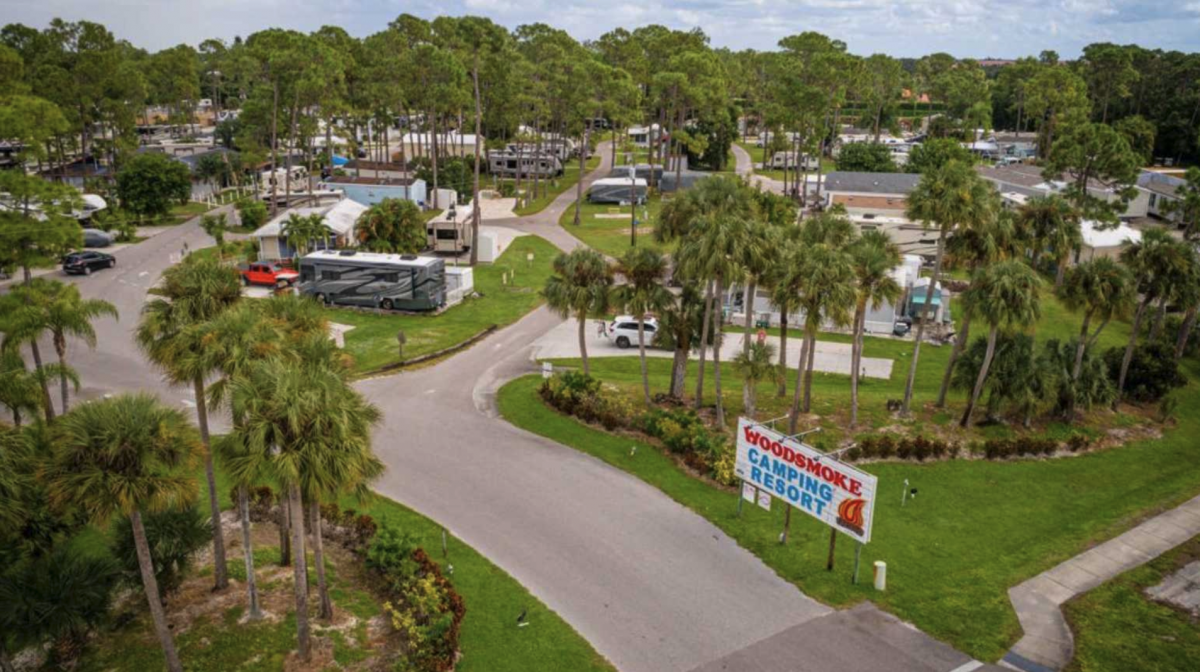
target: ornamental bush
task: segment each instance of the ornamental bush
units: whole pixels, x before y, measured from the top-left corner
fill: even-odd
[[[1140,402],[1156,402],[1172,390],[1186,384],[1187,379],[1180,370],[1174,356],[1173,345],[1161,341],[1153,343],[1143,343],[1135,347],[1126,378],[1124,392],[1126,398]],[[1113,381],[1119,380],[1119,373],[1125,347],[1115,347],[1108,350],[1104,357]]]

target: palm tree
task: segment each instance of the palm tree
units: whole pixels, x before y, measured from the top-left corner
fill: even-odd
[[[94,318],[104,315],[117,316],[117,311],[110,303],[100,300],[84,300],[76,286],[37,278],[25,284],[13,287],[9,304],[13,309],[5,327],[6,335],[5,346],[13,349],[23,343],[35,344],[44,334],[49,334],[59,360],[57,365],[44,365],[36,372],[43,389],[47,389],[49,378],[56,373],[60,382],[62,412],[69,410],[69,383],[74,377],[74,372],[66,365],[67,336],[82,339],[90,347],[95,347],[96,339],[91,323]],[[53,411],[47,411],[47,420],[53,419]]]
[[[647,404],[651,403],[647,364],[644,324],[646,314],[661,312],[673,303],[673,296],[662,284],[667,268],[666,257],[650,248],[631,248],[619,261],[616,272],[625,278],[625,283],[614,288],[614,299],[622,308],[636,317],[638,325],[638,339],[640,362],[645,400]]]
[[[1118,408],[1122,398],[1126,376],[1141,329],[1146,309],[1153,301],[1171,290],[1170,283],[1177,270],[1184,265],[1188,250],[1174,239],[1166,229],[1155,228],[1143,231],[1141,239],[1122,250],[1120,258],[1137,281],[1136,291],[1141,298],[1136,307],[1130,337],[1122,361],[1118,377],[1116,394],[1113,403],[1114,410]]]
[[[231,470],[240,481],[249,473],[267,470],[287,494],[288,505],[291,509],[294,585],[299,653],[302,660],[309,660],[311,656],[304,522],[302,494],[326,493],[366,484],[371,468],[362,465],[369,427],[378,414],[347,385],[346,373],[329,365],[330,359],[320,358],[317,362],[299,354],[295,362],[276,357],[251,363],[247,374],[232,381],[232,407],[242,423],[235,431],[244,443],[247,455],[230,461]],[[299,352],[311,352],[310,348],[321,348],[314,337]],[[347,467],[346,456],[361,461],[354,467]],[[322,581],[323,570],[318,566],[318,582]]]
[[[1021,207],[1018,213],[1019,224],[1023,230],[1028,231],[1035,245],[1034,252],[1034,262],[1036,266],[1038,256],[1045,250],[1051,250],[1056,266],[1055,290],[1061,287],[1069,257],[1083,242],[1080,221],[1078,211],[1065,199],[1057,195],[1048,196],[1032,199]]]
[[[850,428],[857,426],[858,401],[858,390],[867,307],[877,310],[885,303],[893,303],[901,297],[902,289],[891,274],[900,262],[900,251],[887,234],[877,230],[864,232],[851,248],[852,262],[856,279],[856,296],[855,311],[852,322],[853,334],[851,373],[851,409]]]
[[[1002,210],[995,219],[980,223],[976,226],[956,230],[946,242],[947,261],[961,267],[968,269],[972,277],[977,269],[984,265],[1008,258],[1016,254],[1019,245],[1013,218],[1010,210]],[[944,409],[954,370],[969,341],[970,325],[970,315],[964,315],[960,322],[935,406]]]
[[[800,229],[790,229],[780,242],[780,261],[772,270],[767,281],[771,289],[771,302],[780,313],[780,342],[778,356],[778,366],[779,370],[777,395],[780,399],[786,395],[787,351],[789,328],[789,316],[797,310],[803,289],[804,275],[798,272],[804,257],[803,248],[796,235],[791,233]]]
[[[28,371],[19,351],[12,349],[0,349],[0,405],[8,409],[13,419],[13,424],[18,428],[22,427],[23,413],[35,414],[41,409],[43,402],[40,386],[36,374]]]
[[[1058,296],[1066,308],[1073,311],[1083,311],[1083,319],[1075,349],[1070,378],[1073,384],[1079,381],[1086,351],[1093,346],[1101,333],[1113,317],[1125,313],[1135,300],[1134,290],[1135,286],[1134,278],[1126,267],[1110,258],[1100,257],[1076,265],[1066,274],[1064,284],[1058,289]],[[1069,421],[1074,417],[1075,399],[1071,398],[1066,416]],[[1100,323],[1093,333],[1089,332],[1092,320],[1099,318]]]
[[[762,380],[770,380],[780,374],[773,361],[774,354],[774,347],[768,343],[753,342],[747,349],[735,356],[734,363],[735,370],[743,377],[743,405],[745,415],[750,418],[754,417],[756,410],[757,386]]]
[[[994,219],[999,208],[997,192],[990,184],[980,178],[970,165],[952,159],[941,167],[923,175],[916,189],[908,195],[906,213],[909,219],[922,222],[925,228],[935,224],[938,228],[937,245],[929,292],[936,292],[940,283],[946,238],[959,227],[979,227]],[[907,379],[901,413],[909,415],[921,345],[932,299],[922,303],[914,342],[913,355]]]
[[[44,468],[49,500],[52,506],[75,506],[87,512],[95,524],[102,525],[118,514],[129,516],[132,525],[142,581],[157,636],[163,649],[168,671],[181,672],[182,668],[163,609],[142,518],[142,511],[151,512],[190,505],[198,494],[193,474],[205,451],[183,413],[164,406],[149,394],[123,395],[86,404],[61,417],[54,427],[55,437],[53,452]]]
[[[553,263],[551,276],[547,280],[542,292],[549,307],[565,319],[574,316],[578,322],[578,337],[584,373],[590,374],[585,335],[586,320],[590,314],[601,314],[607,309],[609,302],[609,292],[613,282],[612,270],[601,254],[588,248],[580,247],[569,253],[560,253]]]
[[[1039,303],[1041,282],[1037,275],[1023,260],[1007,260],[977,271],[978,276],[964,296],[965,309],[973,316],[985,320],[989,327],[986,352],[968,403],[959,425],[965,427],[970,426],[972,414],[982,392],[995,351],[997,335],[1001,328],[1010,329],[1023,327],[1035,323],[1040,315]]]
[[[721,338],[720,321],[724,312],[717,310],[717,328],[712,328],[714,303],[722,294],[717,275],[725,279],[737,276],[736,265],[744,256],[746,222],[756,219],[754,192],[744,180],[734,176],[718,175],[700,181],[664,206],[655,227],[654,236],[658,242],[683,241],[674,255],[679,278],[706,283],[704,316],[702,321],[700,351],[695,408],[699,408],[702,402],[705,365],[710,333],[718,342]],[[714,377],[717,381],[717,415],[723,421],[723,408],[719,386],[719,342],[714,350]]]
[[[855,304],[854,269],[850,254],[841,243],[818,242],[806,248],[802,259],[796,261],[796,272],[801,275],[800,284],[804,288],[798,304],[804,315],[805,334],[797,369],[797,381],[793,396],[789,421],[790,433],[795,433],[801,411],[808,413],[811,408],[811,389],[817,332],[823,322],[829,322],[836,326],[844,326],[850,322],[850,306]],[[830,217],[827,213],[808,220],[805,226],[823,227],[819,220]],[[803,409],[800,402],[802,392],[804,399]]]
[[[263,311],[262,307],[241,303],[200,326],[202,340],[213,345],[204,352],[212,370],[220,375],[209,387],[207,403],[215,409],[229,404],[233,381],[245,375],[253,363],[281,356],[283,333],[277,321],[268,317],[270,311]],[[242,531],[243,558],[247,577],[248,616],[252,621],[262,618],[257,589],[252,548],[252,530],[249,512],[248,487],[266,479],[262,464],[244,460],[241,471],[227,469],[227,475],[234,481],[238,491],[238,508]],[[235,430],[214,444],[215,451],[225,464],[252,457],[237,429],[241,424],[241,417],[233,413],[233,425]],[[281,524],[281,552],[286,549],[287,529]],[[273,298],[263,303],[269,308],[285,303]],[[281,523],[286,519],[281,514]]]
[[[743,302],[744,320],[743,349],[742,354],[749,357],[754,321],[754,307],[759,287],[764,285],[768,287],[779,277],[776,271],[780,264],[784,237],[775,222],[760,219],[751,221],[747,228],[747,244],[743,249],[741,265],[745,275]],[[747,380],[743,378],[743,398],[749,393]],[[762,193],[758,192],[758,198],[762,198]]]
[[[674,350],[669,395],[678,400],[683,400],[688,359],[695,343],[699,341],[705,305],[702,294],[697,283],[684,281],[678,296],[660,314],[659,333],[668,336]]]
[[[288,243],[295,251],[295,256],[300,256],[307,253],[312,243],[319,240],[325,241],[327,248],[330,230],[325,226],[323,216],[319,214],[304,216],[291,212],[287,221],[283,223],[282,232]]]
[[[224,590],[228,585],[228,579],[217,489],[212,457],[205,383],[215,366],[209,351],[220,345],[209,337],[204,325],[217,317],[241,299],[240,281],[235,271],[211,258],[189,257],[185,262],[169,268],[164,272],[161,283],[147,292],[154,298],[144,305],[136,334],[136,340],[150,361],[163,371],[171,384],[192,384],[201,439],[205,449],[205,468],[213,537],[215,590]]]
[[[35,280],[32,286],[42,292],[44,301],[41,305],[40,325],[50,333],[55,351],[58,357],[62,412],[68,412],[68,370],[66,362],[67,336],[82,340],[89,348],[96,347],[96,335],[91,322],[98,317],[107,316],[118,319],[118,311],[110,302],[97,299],[84,299],[76,286],[53,282],[40,282]]]

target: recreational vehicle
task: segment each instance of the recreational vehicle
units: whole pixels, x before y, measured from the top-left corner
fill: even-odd
[[[427,247],[434,252],[460,254],[469,250],[473,243],[472,239],[473,233],[472,223],[474,214],[473,209],[468,207],[460,211],[453,204],[449,209],[427,223]]]
[[[299,291],[303,294],[314,297],[321,303],[416,311],[435,310],[445,304],[445,266],[443,260],[435,257],[361,252],[353,250],[324,250],[311,253],[301,258]]]
[[[637,178],[633,179],[627,177],[611,177],[598,180],[593,183],[588,192],[588,202],[595,203],[614,204],[629,203],[631,200],[639,204],[645,203],[647,196],[647,183],[645,179]]]
[[[493,175],[501,177],[516,177],[518,173],[518,165],[520,165],[520,177],[525,178],[532,177],[536,175],[542,177],[555,177],[563,174],[563,166],[558,157],[551,153],[545,152],[538,154],[533,151],[515,152],[507,150],[503,151],[489,151],[487,156],[489,171]]]
[[[772,169],[793,169],[797,168],[797,152],[776,151],[773,156],[769,167]],[[800,168],[804,170],[816,170],[818,166],[817,158],[806,154],[801,154]]]

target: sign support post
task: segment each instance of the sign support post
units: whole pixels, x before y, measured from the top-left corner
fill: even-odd
[[[857,586],[858,583],[859,570],[862,547],[862,543],[856,543],[855,554],[853,578],[852,583]]]
[[[786,544],[790,527],[790,520],[791,506],[788,506],[785,511],[785,518],[783,531],[780,538],[780,544],[782,545]]]
[[[836,541],[837,537],[837,529],[831,527],[831,530],[829,546],[829,552],[827,564],[827,571],[833,571],[834,567]]]

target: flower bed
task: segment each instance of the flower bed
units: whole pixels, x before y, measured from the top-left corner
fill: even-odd
[[[621,430],[637,434],[640,441],[661,447],[687,465],[692,471],[726,486],[737,483],[733,472],[735,455],[727,436],[722,432],[711,428],[693,411],[664,404],[637,413],[628,399],[619,393],[604,389],[598,380],[579,372],[564,372],[543,381],[538,393],[546,403],[557,410],[587,423],[598,424],[608,431]]]
[[[458,656],[459,635],[465,611],[465,603],[440,568],[415,541],[413,536],[390,524],[379,525],[374,518],[351,509],[342,510],[335,502],[320,506],[321,528],[324,538],[337,543],[365,560],[366,565],[381,579],[387,595],[382,607],[393,627],[402,636],[402,654],[393,669],[409,672],[444,672],[454,669]],[[268,486],[258,486],[249,490],[251,520],[278,523],[279,509],[274,492]]]

